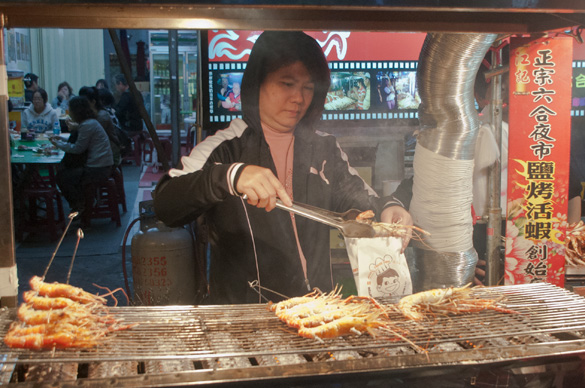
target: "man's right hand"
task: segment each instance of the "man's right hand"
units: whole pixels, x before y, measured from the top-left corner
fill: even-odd
[[[286,192],[284,187],[270,169],[253,165],[244,166],[236,185],[236,191],[247,196],[247,202],[251,205],[271,211],[276,205],[276,199],[280,198],[283,203],[288,206],[292,206],[292,201]]]

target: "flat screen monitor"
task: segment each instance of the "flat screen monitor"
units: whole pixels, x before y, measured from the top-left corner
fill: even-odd
[[[356,127],[352,120],[365,120],[370,121],[408,119],[411,123],[417,124],[419,99],[416,77],[419,51],[426,34],[363,32],[345,32],[311,31],[306,33],[313,36],[322,47],[331,72],[331,85],[326,98],[322,120],[340,128],[346,127]],[[201,39],[208,44],[202,56],[203,70],[208,72],[203,77],[203,99],[210,104],[204,113],[204,126],[213,129],[225,128],[231,120],[242,116],[241,105],[238,92],[249,54],[255,41],[262,31],[211,30]],[[386,47],[387,50],[380,51],[379,47]],[[400,46],[406,42],[406,48]]]

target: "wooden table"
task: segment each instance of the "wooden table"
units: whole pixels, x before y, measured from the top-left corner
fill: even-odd
[[[64,150],[56,149],[56,154],[49,155],[39,152],[34,151],[40,149],[44,145],[51,145],[50,141],[45,137],[42,137],[33,141],[27,141],[15,140],[15,147],[11,149],[11,164],[58,164],[62,159],[64,155]],[[18,146],[28,147],[28,150],[19,150]]]
[[[42,152],[43,148],[52,145],[46,136],[41,135],[37,140],[31,141],[14,140],[14,146],[11,150],[11,157],[15,223],[18,240],[23,237],[23,230],[31,231],[35,230],[49,232],[52,240],[56,239],[58,233],[53,229],[64,227],[64,220],[60,215],[62,211],[61,197],[58,192],[55,176],[57,167],[63,158],[65,153],[58,149],[53,149],[49,152]],[[58,220],[47,225],[39,224],[36,228],[36,200],[31,200],[31,194],[35,192],[42,193],[54,193],[52,198],[57,201],[56,208],[59,209]],[[19,146],[27,148],[18,150]]]

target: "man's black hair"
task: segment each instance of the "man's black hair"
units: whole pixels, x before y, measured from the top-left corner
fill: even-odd
[[[120,83],[126,86],[128,85],[127,81],[124,75],[122,74],[117,74],[115,77],[115,83],[116,85]]]
[[[32,73],[27,73],[24,77],[24,79],[23,80],[26,88],[30,88],[34,82],[38,84],[38,80],[39,78],[36,74]]]

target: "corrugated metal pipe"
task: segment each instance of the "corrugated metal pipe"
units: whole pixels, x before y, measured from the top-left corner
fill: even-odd
[[[417,243],[414,250],[413,287],[415,292],[429,289],[463,285],[473,280],[475,268],[478,259],[472,241],[473,229],[471,211],[474,148],[480,124],[474,101],[474,85],[476,73],[488,49],[497,38],[497,34],[457,34],[429,33],[421,49],[417,78],[421,104],[419,108],[420,131],[414,157],[414,174],[413,197],[410,210],[416,225],[431,233],[422,243]]]

